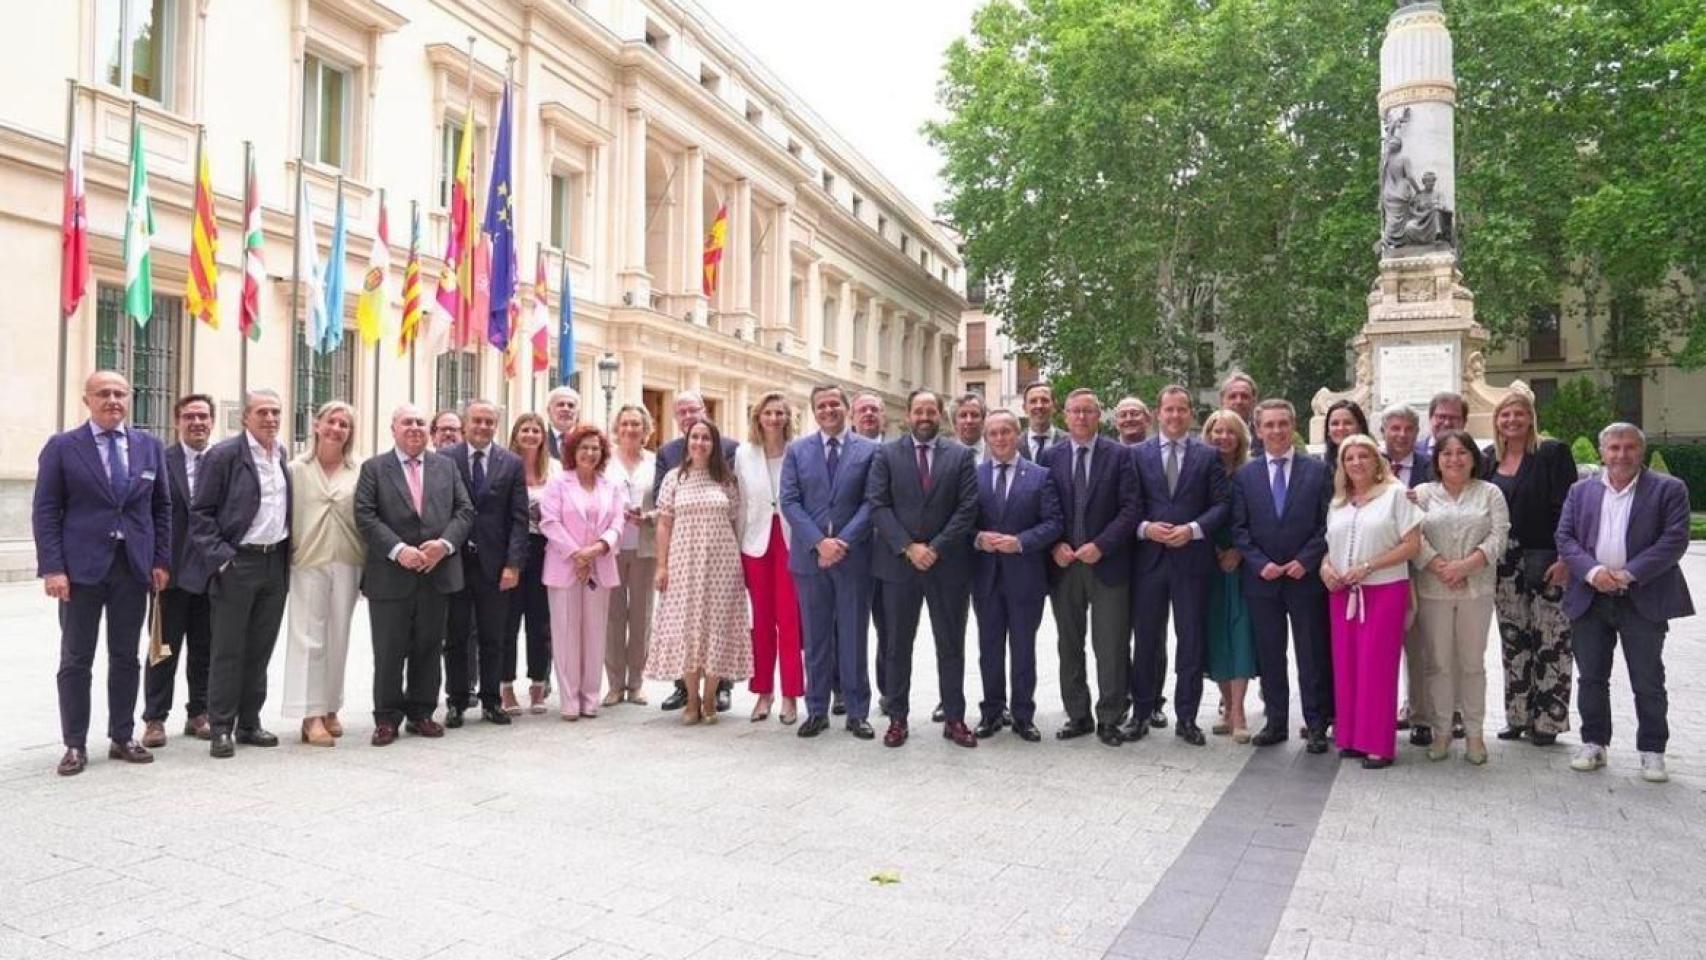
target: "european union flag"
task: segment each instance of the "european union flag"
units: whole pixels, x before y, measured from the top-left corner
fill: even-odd
[[[490,344],[500,350],[507,349],[511,307],[516,291],[516,261],[514,243],[514,213],[511,171],[511,90],[506,80],[493,161],[484,231],[491,239],[490,292],[487,339]]]
[[[575,344],[573,320],[573,297],[570,280],[570,269],[566,256],[562,265],[562,279],[560,287],[559,352],[559,381],[561,386],[572,386],[572,378],[575,372]]]

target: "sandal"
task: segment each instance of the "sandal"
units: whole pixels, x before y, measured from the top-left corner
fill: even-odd
[[[643,706],[648,704],[648,701],[642,690],[638,689],[628,690],[626,696],[627,702],[636,705]]]
[[[522,709],[515,695],[513,682],[505,682],[500,685],[500,706],[503,713],[512,716],[522,714]]]
[[[765,694],[759,696],[750,716],[750,721],[754,723],[762,722],[768,720],[772,699],[771,695]]]
[[[528,712],[534,714],[543,714],[546,709],[546,702],[548,690],[544,684],[539,682],[532,682],[529,688],[529,703]]]
[[[344,732],[343,728],[335,712],[324,715],[322,719],[323,724],[327,731],[332,737],[337,738],[341,737]]]
[[[792,725],[798,720],[798,713],[797,698],[793,697],[784,697],[784,706],[779,717],[780,722],[784,725]]]

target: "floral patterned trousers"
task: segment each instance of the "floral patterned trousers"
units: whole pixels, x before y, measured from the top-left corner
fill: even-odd
[[[1573,664],[1570,623],[1561,608],[1562,588],[1549,585],[1536,589],[1523,577],[1523,549],[1513,540],[1498,566],[1495,605],[1501,639],[1507,721],[1511,727],[1527,727],[1531,732],[1556,734],[1570,729],[1569,713]]]

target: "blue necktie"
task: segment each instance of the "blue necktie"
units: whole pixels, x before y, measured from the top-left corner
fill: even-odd
[[[103,433],[106,439],[109,457],[107,461],[110,488],[117,499],[123,500],[128,488],[128,466],[123,446],[120,441],[122,434],[117,430],[108,430]]]
[[[475,497],[481,495],[486,487],[487,476],[484,461],[484,452],[476,450],[473,454],[473,461],[471,471]]]
[[[1273,462],[1272,492],[1276,516],[1282,516],[1285,509],[1287,490],[1286,468],[1289,458],[1281,458]]]
[[[832,437],[827,440],[828,450],[826,460],[827,471],[829,479],[832,485],[836,478],[840,456],[839,448],[840,444],[839,438]]]

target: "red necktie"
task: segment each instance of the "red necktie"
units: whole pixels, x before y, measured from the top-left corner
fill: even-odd
[[[916,444],[915,448],[917,453],[918,467],[923,491],[928,494],[932,486],[928,456],[929,447],[922,444]]]

